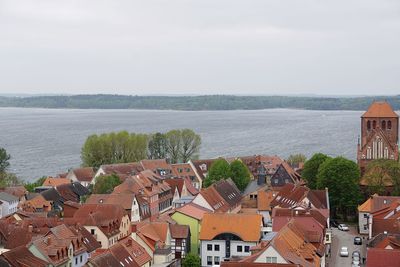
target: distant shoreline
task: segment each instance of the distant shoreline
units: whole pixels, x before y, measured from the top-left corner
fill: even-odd
[[[117,95],[110,95],[98,94],[100,95],[42,96],[14,97],[0,96],[0,107],[31,108],[60,109],[102,109],[106,110],[117,109],[124,110],[128,109],[133,110],[160,110],[183,111],[213,111],[246,110],[282,109],[317,110],[346,110],[359,111],[366,110],[373,101],[386,101],[390,103],[395,110],[400,110],[400,95],[394,96],[373,96],[351,97],[325,97],[283,96],[244,96],[222,95],[186,96],[139,96]]]

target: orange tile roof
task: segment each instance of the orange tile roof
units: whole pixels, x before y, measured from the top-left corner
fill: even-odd
[[[175,212],[178,212],[193,218],[199,220],[201,220],[203,217],[205,213],[207,213],[212,212],[212,211],[198,205],[194,203],[189,203],[185,205],[176,209]]]
[[[363,117],[382,117],[395,118],[399,117],[393,110],[391,106],[388,102],[384,101],[375,101],[370,105],[368,109],[362,116]]]
[[[166,244],[167,238],[167,234],[169,229],[169,225],[168,223],[158,222],[153,222],[151,223],[147,223],[142,225],[138,225],[138,228],[137,233],[146,243],[153,251],[157,248],[155,246],[162,247]]]
[[[76,177],[79,181],[84,181],[91,182],[94,177],[95,173],[94,168],[90,167],[86,167],[84,168],[79,168],[72,170]]]
[[[211,186],[202,190],[200,193],[203,197],[210,205],[216,212],[227,212],[230,208],[228,203],[223,199],[217,191],[214,186]]]
[[[358,206],[358,211],[361,212],[371,212],[372,208],[372,199],[370,198],[368,198],[365,202]]]
[[[118,242],[123,245],[125,248],[133,257],[132,257],[138,266],[142,266],[149,262],[151,262],[151,257],[143,247],[132,238],[131,237],[127,237],[123,239]]]
[[[39,209],[43,209],[43,211],[50,211],[52,206],[51,207],[52,201],[48,201],[40,194],[35,197],[29,200],[25,201],[22,205],[22,210],[25,211],[30,212],[34,212]]]
[[[135,197],[136,196],[132,193],[123,193],[119,194],[93,194],[87,199],[86,204],[111,204],[120,205],[126,210],[131,210],[132,208],[132,204]]]
[[[45,181],[43,182],[42,186],[47,186],[56,187],[60,185],[66,184],[70,184],[73,182],[69,179],[65,178],[59,178],[47,177]]]
[[[275,198],[276,192],[272,191],[268,191],[260,190],[257,194],[257,209],[261,211],[271,211],[271,207],[270,205],[273,199]]]
[[[260,236],[262,221],[262,216],[258,214],[238,214],[206,213],[203,217],[199,240],[211,240],[220,234],[225,233],[231,233],[236,235],[240,237],[243,241],[253,242],[257,242],[260,240],[261,234]]]

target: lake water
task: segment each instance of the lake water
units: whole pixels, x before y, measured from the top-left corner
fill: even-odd
[[[205,158],[221,156],[241,156],[259,154],[279,155],[284,158],[293,153],[303,153],[308,156],[316,152],[322,152],[333,156],[342,155],[355,160],[357,140],[359,133],[361,111],[315,111],[282,109],[241,111],[175,111],[131,110],[78,110],[44,109],[0,108],[0,147],[5,147],[12,157],[10,170],[23,179],[32,180],[45,175],[55,175],[80,165],[80,149],[89,134],[124,130],[141,133],[163,132],[178,128],[191,128],[202,136],[201,158]]]

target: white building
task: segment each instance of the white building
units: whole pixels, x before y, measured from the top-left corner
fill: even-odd
[[[230,259],[233,256],[251,256],[250,248],[258,244],[261,238],[262,216],[258,214],[240,214],[214,213],[212,214],[205,214],[203,218],[201,231],[200,232],[200,244],[201,266],[210,266],[219,265],[222,261]]]
[[[0,206],[2,210],[0,216],[1,214],[0,218],[4,217],[16,212],[18,208],[19,200],[18,198],[10,194],[4,192],[0,192],[0,201],[2,202],[1,206]]]

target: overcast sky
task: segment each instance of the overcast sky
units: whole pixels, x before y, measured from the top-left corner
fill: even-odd
[[[71,0],[65,1],[47,0],[18,1],[14,0],[0,0],[0,93],[67,94],[89,93],[148,94],[312,94],[339,95],[400,94],[400,0],[325,1],[317,0],[250,0],[166,0],[162,1],[142,0]]]

